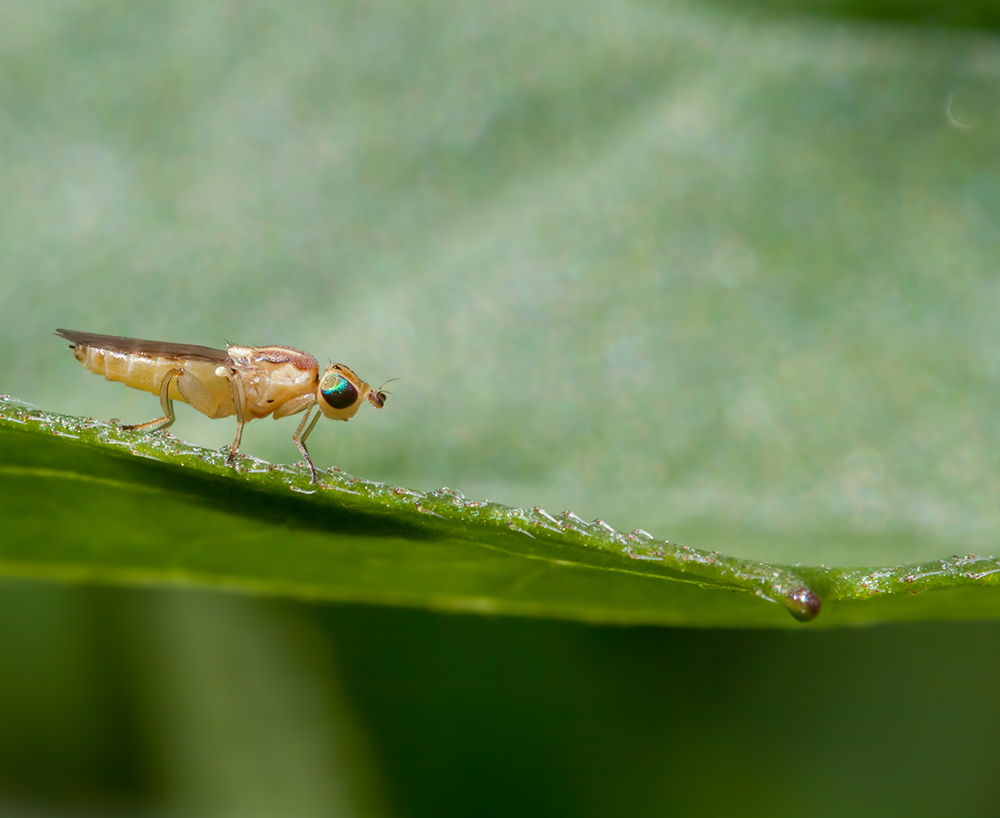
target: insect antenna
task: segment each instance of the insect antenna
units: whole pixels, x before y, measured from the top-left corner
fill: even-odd
[[[387,392],[384,389],[385,384],[396,380],[400,380],[400,377],[395,377],[384,381],[382,385],[380,385],[376,391],[388,395],[393,393]]]

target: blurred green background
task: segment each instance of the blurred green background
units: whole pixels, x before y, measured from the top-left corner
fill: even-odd
[[[385,410],[317,428],[309,442],[317,464],[424,490],[450,484],[469,496],[575,513],[736,556],[813,564],[876,565],[995,550],[1000,526],[1000,321],[999,49],[993,5],[770,3],[756,15],[733,3],[319,2],[11,2],[0,8],[0,391],[53,411],[139,421],[155,416],[156,399],[88,376],[51,332],[60,327],[212,345],[285,343],[349,364],[371,383],[398,376]],[[585,815],[735,812],[994,814],[1000,707],[992,695],[1000,630],[994,623],[806,633],[629,630],[262,600],[189,591],[76,588],[14,582],[0,587],[0,812],[15,815]],[[248,426],[244,449],[275,461],[294,461],[293,421]],[[174,433],[197,444],[227,446],[233,427],[181,408]]]

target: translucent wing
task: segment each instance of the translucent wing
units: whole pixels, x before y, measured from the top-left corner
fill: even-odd
[[[217,349],[205,346],[154,341],[111,335],[107,335],[63,329],[58,329],[55,334],[77,345],[137,354],[153,357],[161,356],[181,360],[195,360],[230,365],[230,356],[228,350]]]

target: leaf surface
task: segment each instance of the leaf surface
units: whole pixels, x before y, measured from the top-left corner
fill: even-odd
[[[729,557],[655,539],[641,530],[622,535],[600,520],[588,523],[575,516],[467,500],[455,489],[421,492],[332,472],[314,487],[301,466],[276,466],[242,455],[236,473],[225,464],[224,453],[190,446],[168,434],[128,432],[106,423],[47,414],[5,401],[0,426],[0,478],[7,531],[0,553],[0,568],[9,575],[134,584],[188,583],[279,596],[562,618],[601,623],[724,626],[788,625],[783,608],[802,621],[814,620],[824,604],[831,611],[819,621],[830,623],[994,615],[1000,611],[1000,561],[969,556],[926,565],[856,570],[776,565]]]

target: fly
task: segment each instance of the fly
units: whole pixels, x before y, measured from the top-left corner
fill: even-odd
[[[159,396],[164,416],[143,423],[119,427],[128,430],[154,430],[168,427],[174,422],[173,400],[181,400],[212,419],[236,415],[237,431],[226,462],[233,466],[245,423],[271,414],[276,419],[306,411],[292,439],[310,468],[313,484],[318,482],[318,473],[304,443],[321,415],[344,422],[353,417],[365,400],[381,409],[387,395],[380,389],[374,389],[344,364],[330,363],[320,376],[317,359],[307,353],[287,346],[229,346],[223,349],[59,329],[55,334],[71,342],[75,357],[91,372]],[[315,407],[320,411],[309,421]]]

